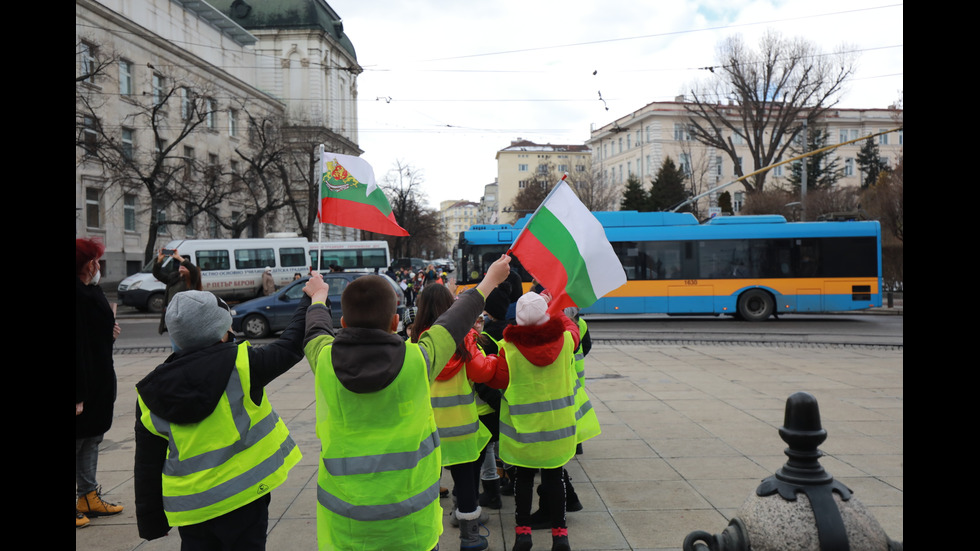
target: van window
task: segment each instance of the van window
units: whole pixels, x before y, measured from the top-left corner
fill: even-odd
[[[230,270],[230,258],[227,250],[201,250],[196,253],[197,265],[203,271],[226,270]]]
[[[235,249],[235,259],[236,269],[263,268],[267,266],[272,267],[276,265],[275,260],[274,249],[270,248],[266,249]]]
[[[304,249],[302,248],[279,248],[281,264],[284,267],[306,267]]]

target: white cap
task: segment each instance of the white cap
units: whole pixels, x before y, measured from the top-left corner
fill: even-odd
[[[528,292],[521,296],[516,305],[516,320],[518,325],[527,326],[540,325],[548,321],[550,318],[547,312],[547,304],[542,296],[533,292]]]

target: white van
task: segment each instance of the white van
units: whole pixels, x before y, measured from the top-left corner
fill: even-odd
[[[390,263],[390,256],[388,242],[380,241],[317,242],[310,243],[310,264],[314,269],[324,273],[330,271],[332,265],[349,272],[362,272],[384,274]],[[317,252],[320,256],[320,264],[317,263]]]
[[[305,277],[309,272],[309,242],[303,237],[279,238],[172,240],[162,248],[173,249],[201,269],[203,290],[212,292],[226,300],[246,300],[262,295],[261,277],[266,266],[270,267],[277,287],[281,287],[294,279],[294,273]],[[153,312],[161,312],[165,296],[165,284],[153,277],[154,258],[139,272],[124,279],[118,286],[118,295],[122,304]],[[163,273],[167,274],[177,269],[177,263],[169,256],[164,259]]]

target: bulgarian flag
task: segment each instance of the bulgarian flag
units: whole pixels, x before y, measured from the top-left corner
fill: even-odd
[[[552,294],[548,310],[554,312],[573,305],[582,308],[590,306],[607,293],[626,283],[627,279],[621,263],[608,240],[600,223],[578,198],[565,180],[566,173],[542,203],[511,246],[510,252],[517,256],[522,266]]]
[[[376,183],[373,169],[370,164],[358,157],[326,152],[323,145],[319,145],[320,202],[318,216],[319,222],[354,228],[382,234],[400,236],[409,236],[408,232],[397,223],[388,200]]]

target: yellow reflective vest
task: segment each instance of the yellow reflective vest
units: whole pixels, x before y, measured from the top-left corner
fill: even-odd
[[[516,346],[506,341],[502,342],[509,371],[509,384],[503,395],[500,414],[500,460],[510,464],[530,468],[555,468],[563,466],[574,456],[577,442],[576,436],[575,375],[572,365],[573,357],[573,336],[566,330],[562,349],[556,360],[548,366],[535,366],[524,357]]]
[[[190,424],[171,423],[153,413],[137,394],[142,413],[140,421],[150,432],[170,441],[162,475],[163,506],[169,525],[174,526],[197,524],[235,510],[261,497],[284,482],[290,469],[301,459],[301,454],[283,421],[271,406],[264,391],[259,405],[252,402],[247,342],[238,345],[236,366],[214,411],[201,422]]]
[[[439,434],[442,459],[442,467],[472,462],[478,459],[479,455],[491,438],[491,433],[480,421],[476,401],[476,396],[471,383],[466,375],[466,369],[463,365],[452,378],[444,381],[436,380],[431,383],[431,402]]]
[[[375,392],[355,393],[345,388],[335,374],[331,358],[332,344],[320,349],[315,366],[317,422],[316,431],[321,443],[317,496],[317,530],[320,549],[356,550],[369,549],[402,550],[430,550],[436,546],[442,530],[442,509],[439,503],[441,464],[440,442],[431,404],[428,374],[422,349],[416,344],[406,343],[405,363],[399,373],[387,387]]]
[[[574,368],[576,376],[575,389],[575,406],[576,412],[577,442],[581,443],[600,434],[601,430],[599,422],[585,389],[585,372],[583,347],[581,343],[584,338],[587,328],[585,320],[580,317],[578,323],[580,334],[579,346],[574,355]]]

